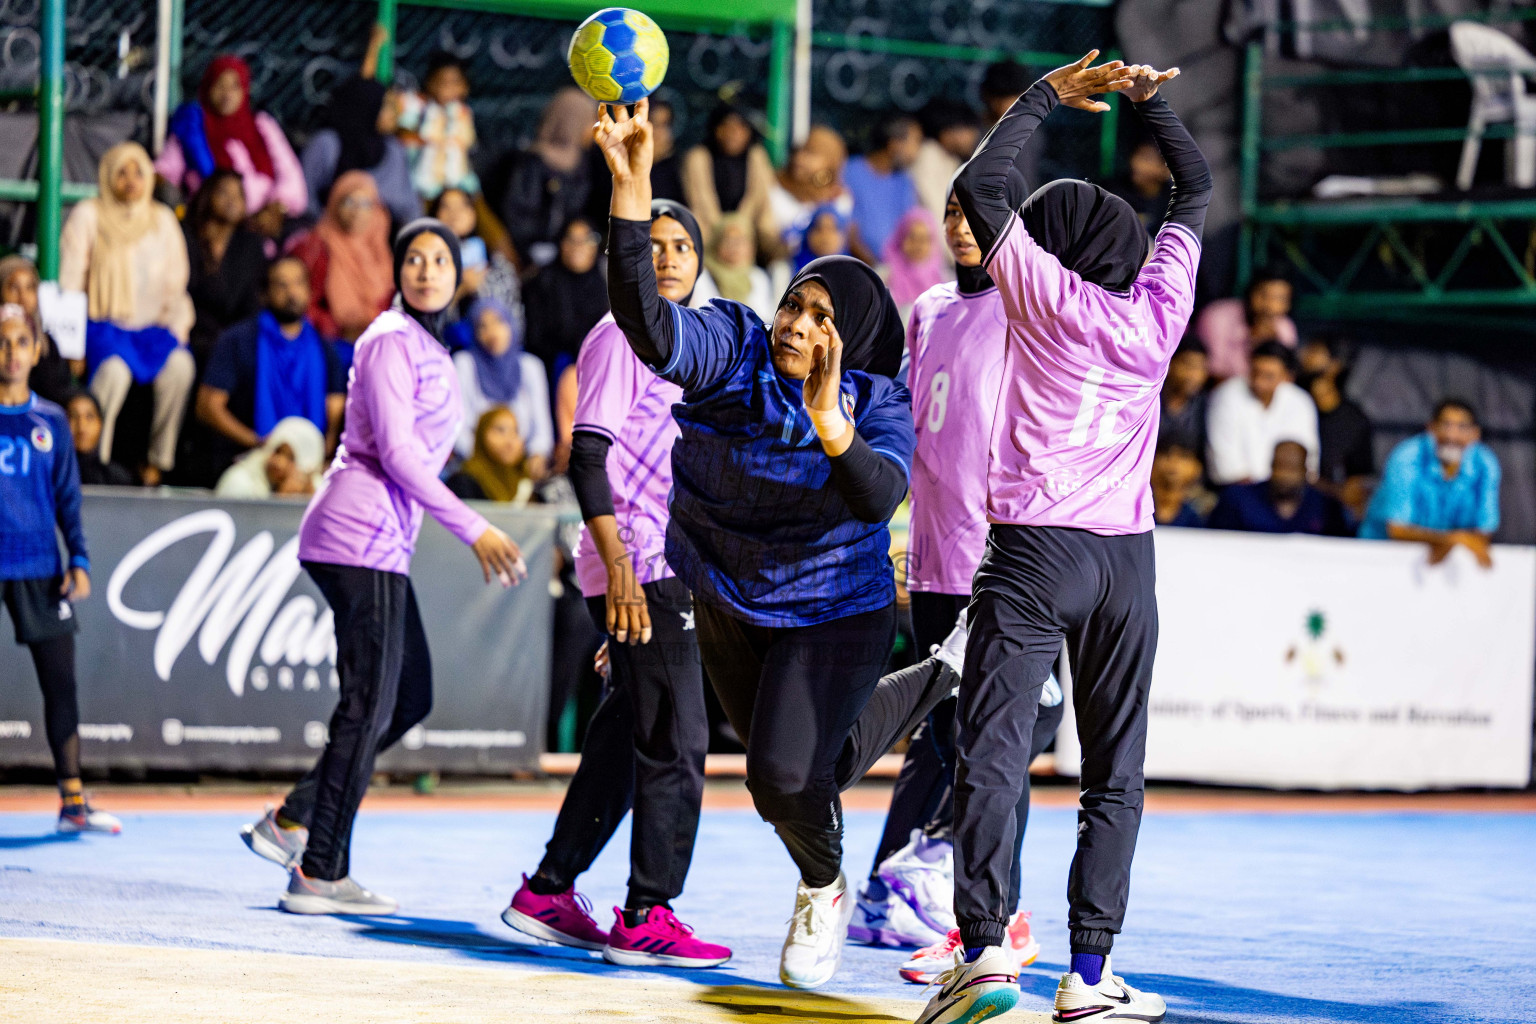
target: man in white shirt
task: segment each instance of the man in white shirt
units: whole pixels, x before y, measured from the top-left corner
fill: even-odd
[[[1309,394],[1293,382],[1294,367],[1290,350],[1273,341],[1260,344],[1251,352],[1248,377],[1228,379],[1211,393],[1208,416],[1209,476],[1217,486],[1267,481],[1275,446],[1282,441],[1296,441],[1307,449],[1309,471],[1316,474],[1319,443],[1317,410]]]

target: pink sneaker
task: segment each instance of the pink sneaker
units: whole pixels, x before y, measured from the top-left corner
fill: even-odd
[[[959,929],[951,929],[941,941],[919,950],[899,968],[899,975],[907,981],[922,984],[930,984],[955,966],[955,954],[962,947]]]
[[[649,908],[645,920],[633,928],[626,926],[622,909],[615,907],[616,920],[603,951],[604,959],[617,965],[709,968],[721,965],[731,958],[731,950],[725,946],[703,942],[694,937],[692,928],[681,922],[665,905]]]
[[[591,915],[591,905],[587,898],[571,889],[549,896],[534,893],[529,887],[528,876],[524,875],[522,884],[501,916],[507,925],[531,937],[560,945],[602,952],[608,941],[608,936],[597,924]]]
[[[1003,947],[1012,960],[1016,969],[1033,964],[1040,953],[1040,945],[1032,935],[1030,923],[1031,914],[1027,911],[1017,911],[1008,923]]]

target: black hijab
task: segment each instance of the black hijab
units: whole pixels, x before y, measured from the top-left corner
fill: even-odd
[[[692,241],[698,262],[698,267],[694,287],[680,305],[687,305],[691,302],[698,279],[704,272],[704,251],[701,229],[693,213],[682,203],[664,199],[654,199],[651,205],[652,221],[665,217],[672,219],[684,228]]]
[[[1098,186],[1081,180],[1059,179],[1039,188],[1024,204],[1021,213],[1024,225],[1035,242],[1082,278],[1111,292],[1128,292],[1148,255],[1149,241],[1145,228],[1129,203]]]
[[[455,291],[463,279],[462,257],[458,238],[445,224],[433,218],[423,216],[405,225],[396,236],[393,252],[393,267],[394,281],[402,311],[414,320],[435,339],[446,346],[444,333],[448,323],[449,311],[453,304],[451,300],[443,309],[433,313],[423,312],[412,307],[405,299],[401,283],[402,270],[407,251],[412,241],[423,233],[434,233],[447,245],[455,266]]]
[[[336,132],[341,144],[334,177],[338,177],[349,170],[371,171],[381,163],[385,154],[386,138],[377,131],[377,123],[386,95],[386,86],[374,80],[353,77],[342,82],[332,91],[327,113],[327,124]]]
[[[711,112],[705,125],[705,144],[712,156],[713,179],[720,208],[723,212],[735,212],[746,195],[748,156],[756,139],[756,133],[754,128],[753,137],[746,150],[735,156],[727,155],[722,151],[716,138],[717,129],[731,116],[739,117],[751,129],[751,122],[739,108],[732,104],[722,103]]]
[[[957,287],[960,294],[977,294],[994,288],[995,284],[981,264],[972,268],[956,264]],[[1006,202],[1011,209],[1019,211],[1029,196],[1028,182],[1022,170],[1016,164],[1009,169],[1004,188]],[[950,183],[946,203],[954,198],[955,181],[960,174],[958,170]]]
[[[575,273],[559,257],[542,268],[529,282],[523,294],[527,332],[526,350],[543,360],[553,376],[563,365],[562,357],[574,360],[586,335],[609,310],[607,284],[602,272],[603,262],[601,253],[593,266],[583,273]],[[572,222],[579,221],[592,227],[592,222],[587,217],[579,215],[567,222],[555,238],[562,239]]]
[[[858,370],[894,378],[900,370],[905,334],[900,314],[888,290],[874,270],[858,259],[842,255],[830,255],[813,260],[797,273],[786,290],[785,295],[807,281],[814,280],[826,288],[832,300],[835,324],[843,343],[842,366],[843,370]]]

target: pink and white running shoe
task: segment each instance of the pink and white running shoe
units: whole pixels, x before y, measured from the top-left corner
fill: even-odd
[[[720,966],[731,958],[732,952],[728,947],[704,942],[696,938],[691,927],[679,921],[670,909],[664,906],[653,906],[647,911],[645,919],[634,928],[627,927],[621,908],[614,907],[616,919],[603,952],[604,959],[617,965],[705,968]]]
[[[572,888],[553,895],[541,895],[533,892],[528,883],[528,876],[524,875],[522,885],[513,897],[511,903],[501,916],[507,925],[531,937],[564,946],[603,952],[608,942],[608,934],[601,929],[591,915],[591,902]]]
[[[1027,911],[1018,911],[1013,915],[1008,924],[1002,949],[1011,957],[1016,970],[1034,963],[1040,952],[1040,945],[1031,932],[1030,920],[1031,914]]]
[[[907,981],[922,984],[931,984],[953,967],[955,954],[962,946],[959,929],[951,929],[943,940],[918,951],[898,969],[901,977]],[[1031,935],[1029,911],[1018,911],[1009,921],[1002,946],[1003,951],[1014,965],[1015,970],[1034,963],[1040,952],[1039,942]]]

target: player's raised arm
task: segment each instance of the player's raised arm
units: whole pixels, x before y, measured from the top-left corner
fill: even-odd
[[[614,179],[610,212],[608,288],[611,308],[616,321],[637,356],[651,366],[660,367],[669,361],[674,345],[674,323],[666,301],[658,295],[651,253],[651,170],[654,159],[654,136],[649,120],[649,100],[636,102],[633,117],[625,107],[603,104],[593,135]]]
[[[1212,189],[1212,180],[1208,164],[1189,132],[1158,91],[1159,84],[1179,75],[1178,67],[1162,72],[1142,64],[1128,69],[1134,77],[1133,83],[1125,91],[1125,95],[1150,131],[1172,175],[1173,189],[1165,222],[1178,223],[1192,230],[1198,238],[1201,234]]]

